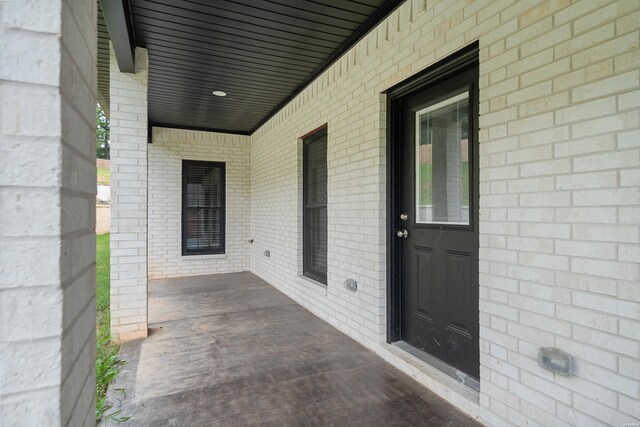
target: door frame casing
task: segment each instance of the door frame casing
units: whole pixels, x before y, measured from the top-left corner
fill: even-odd
[[[401,105],[400,100],[406,95],[436,82],[469,66],[477,65],[479,61],[479,51],[478,42],[474,42],[455,53],[428,68],[385,91],[387,98],[387,144],[386,148],[387,162],[387,219],[386,223],[387,241],[387,343],[391,343],[401,340],[401,277],[400,240],[395,236],[395,232],[399,227],[399,207],[401,179],[400,172],[400,152],[401,146],[400,133]],[[478,207],[479,195],[475,191],[472,195],[472,202]],[[472,156],[476,156],[475,147],[470,147]],[[472,179],[477,179],[475,172]]]

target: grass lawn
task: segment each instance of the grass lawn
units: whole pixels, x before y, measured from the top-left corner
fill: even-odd
[[[97,167],[97,181],[99,185],[110,185],[110,168]]]
[[[119,345],[110,342],[110,239],[109,233],[96,236],[96,283],[97,303],[96,342],[97,349],[96,358],[96,421],[106,416],[116,420],[118,414],[106,414],[111,407],[111,405],[106,399],[106,392],[109,384],[118,373],[121,363],[118,357]]]
[[[109,321],[110,281],[110,246],[110,234],[96,235],[96,262],[97,306],[98,312],[102,313],[106,316],[106,320]],[[107,336],[108,334],[108,321],[106,325]]]
[[[420,164],[420,182],[419,203],[422,205],[432,205],[432,164],[425,164]],[[462,200],[464,206],[468,206],[469,196],[469,170],[467,161],[463,161],[461,164],[462,186]]]

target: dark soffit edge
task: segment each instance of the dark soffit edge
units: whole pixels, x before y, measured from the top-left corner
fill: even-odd
[[[208,132],[229,134],[236,135],[247,136],[251,136],[251,132],[224,129],[203,127],[191,126],[185,126],[166,123],[151,121],[149,121],[148,126],[148,143],[152,143],[152,128],[155,127],[182,130],[186,130]]]
[[[96,0],[97,4],[97,92],[97,102],[103,110],[107,118],[110,118],[110,64],[109,37],[101,6],[100,0]]]
[[[256,126],[247,133],[232,132],[236,134],[253,134],[273,117],[291,101],[305,89],[319,76],[338,60],[381,22],[395,11],[399,7],[407,0],[390,0],[372,15],[314,70],[310,73],[308,77],[263,118]]]

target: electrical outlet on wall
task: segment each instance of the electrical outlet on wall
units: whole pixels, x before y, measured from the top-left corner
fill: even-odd
[[[348,290],[352,291],[356,291],[357,289],[357,282],[353,279],[346,279],[344,282],[344,287]]]

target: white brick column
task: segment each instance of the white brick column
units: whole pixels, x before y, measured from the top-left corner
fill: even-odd
[[[110,135],[111,143],[111,338],[122,341],[147,337],[147,91],[148,59],[146,50],[138,48],[136,52],[136,74],[120,73],[112,49],[111,54],[110,89],[111,107]]]
[[[0,425],[95,426],[95,198],[96,184],[95,151],[96,57],[96,0],[48,0],[27,2],[13,1],[0,3]]]

